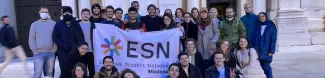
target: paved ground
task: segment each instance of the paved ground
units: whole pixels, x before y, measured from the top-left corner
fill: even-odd
[[[274,74],[274,78],[325,78],[325,73],[324,75],[325,67],[325,52],[296,52],[294,53],[276,53],[274,60],[272,64]],[[1,75],[1,78],[25,78],[20,76],[22,75],[20,72],[22,67],[18,60],[14,60],[12,64],[11,64],[5,69]],[[29,78],[32,78],[33,70],[33,63],[32,58],[29,58],[28,61],[28,66]],[[55,68],[56,72],[55,74],[55,78],[58,78],[59,74],[59,66],[57,62]]]

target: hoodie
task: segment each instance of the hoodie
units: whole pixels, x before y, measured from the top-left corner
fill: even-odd
[[[7,24],[8,25],[4,25],[0,30],[0,43],[7,48],[10,49],[17,47],[18,45],[15,33],[13,28]]]

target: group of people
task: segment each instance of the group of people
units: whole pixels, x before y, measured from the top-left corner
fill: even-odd
[[[128,13],[124,14],[124,19],[122,19],[123,15],[123,10],[112,6],[108,6],[103,10],[99,4],[93,4],[90,10],[86,8],[81,10],[81,19],[79,20],[72,16],[72,8],[68,6],[63,6],[61,10],[61,21],[56,22],[51,20],[49,14],[49,9],[45,7],[41,7],[39,13],[41,18],[31,24],[29,36],[29,45],[31,50],[34,54],[34,78],[41,78],[43,70],[45,76],[54,77],[54,62],[57,55],[61,71],[60,78],[85,78],[89,77],[100,78],[140,78],[135,72],[129,69],[125,69],[120,74],[114,64],[114,60],[110,55],[103,58],[103,66],[99,72],[95,73],[94,67],[93,29],[97,28],[94,23],[112,24],[125,31],[136,30],[143,32],[161,31],[175,28],[179,28],[184,34],[180,39],[181,52],[178,56],[179,63],[174,63],[169,66],[168,78],[238,78],[242,77],[249,72],[249,67],[257,63],[264,72],[267,78],[272,78],[272,69],[270,65],[275,49],[277,30],[275,25],[272,21],[268,19],[266,13],[262,12],[257,15],[252,12],[252,3],[246,3],[244,7],[246,13],[243,17],[239,18],[235,16],[234,7],[226,7],[226,16],[221,22],[217,17],[219,11],[215,8],[208,9],[204,8],[199,9],[194,7],[190,12],[186,12],[181,8],[177,8],[173,16],[171,9],[166,9],[162,17],[159,9],[155,5],[151,4],[147,7],[148,15],[142,16],[138,13],[139,9],[139,2],[133,1],[130,8],[128,9]],[[4,25],[0,31],[0,42],[6,49],[6,60],[0,68],[0,73],[9,63],[15,54],[25,63],[26,57],[22,48],[17,44],[17,40],[14,34],[13,28],[9,24],[9,16],[4,16],[0,18]]]

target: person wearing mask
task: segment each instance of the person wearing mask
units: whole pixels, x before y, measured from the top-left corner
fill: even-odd
[[[200,71],[205,71],[205,70],[203,66],[204,62],[203,64],[203,58],[200,52],[197,51],[196,46],[196,40],[192,38],[187,38],[185,42],[186,48],[185,47],[185,51],[189,56],[189,62],[194,65],[198,67],[199,69],[200,67]],[[205,72],[201,72],[203,76],[204,73]]]
[[[173,16],[172,11],[171,9],[166,9],[164,13],[165,14],[166,13],[172,16]]]
[[[220,22],[218,18],[217,19],[218,14],[218,10],[215,8],[211,8],[209,12],[210,16],[211,17],[213,22],[216,27],[217,29],[218,27]]]
[[[156,8],[156,12],[155,15],[159,17],[160,17],[160,9],[158,8]]]
[[[67,57],[69,57],[69,59],[66,59],[64,63],[65,63],[65,68],[63,72],[60,73],[63,74],[63,73],[66,74],[62,77],[60,75],[60,78],[66,78],[72,77],[71,69],[72,71],[74,67],[78,62],[85,64],[85,63],[87,59],[85,56],[87,52],[89,47],[88,48],[88,43],[84,42],[83,42],[79,44],[77,49],[72,50],[68,55],[67,53]]]
[[[92,78],[88,76],[87,75],[87,68],[84,64],[80,63],[77,63],[74,67],[72,71],[72,77],[70,78]]]
[[[182,45],[183,43],[183,47],[186,47],[185,40],[185,39],[189,38],[193,38],[196,42],[198,38],[197,35],[198,37],[198,26],[193,22],[195,21],[191,21],[192,17],[191,19],[191,14],[188,12],[187,11],[184,15],[184,22],[180,25],[183,26],[185,31],[183,32],[185,33],[184,36],[186,38],[182,39],[181,40]]]
[[[259,20],[258,21],[258,16],[252,12],[253,10],[253,8],[252,3],[245,3],[244,8],[246,14],[239,19],[242,21],[246,28],[247,32],[246,36],[250,42],[251,41],[253,40],[251,39],[255,38],[254,33],[256,32],[253,32],[256,27],[256,23],[257,24]],[[249,44],[253,45],[252,41],[250,44],[249,42]]]
[[[162,24],[161,22],[161,18],[155,15],[156,11],[156,6],[152,4],[151,4],[147,7],[148,15],[141,17],[140,20],[144,22],[146,26],[146,28],[148,32],[155,31],[159,31],[159,27],[161,26],[158,26]]]
[[[177,63],[173,63],[169,66],[168,73],[168,77],[166,78],[179,78],[179,68]]]
[[[1,27],[0,32],[0,42],[3,47],[4,47],[5,51],[5,57],[6,57],[4,62],[0,67],[0,74],[1,74],[3,70],[7,67],[14,57],[15,56],[17,56],[21,61],[24,70],[22,72],[26,78],[27,76],[28,78],[26,62],[26,57],[24,49],[20,46],[22,45],[18,45],[16,35],[13,27],[9,25],[10,21],[10,20],[9,16],[2,16],[1,19],[1,21],[4,26]]]
[[[117,26],[117,23],[113,20],[114,14],[114,7],[110,5],[105,8],[106,12],[106,15],[107,19],[106,20],[101,22],[101,23],[106,24],[111,24]]]
[[[101,67],[99,72],[97,72],[93,78],[118,78],[119,74],[118,70],[114,65],[114,61],[112,56],[105,56],[103,59],[103,67]]]
[[[250,46],[249,42],[246,37],[240,37],[238,41],[237,48],[235,48],[233,52],[234,52],[235,56],[236,64],[236,70],[238,70],[238,76],[241,78],[266,78],[263,72],[262,68],[258,62],[258,57],[255,49]]]
[[[54,72],[53,71],[54,67],[56,47],[51,37],[52,33],[53,30],[56,23],[56,22],[49,19],[49,14],[48,8],[42,7],[41,6],[39,13],[41,18],[38,20],[32,23],[30,28],[29,35],[29,46],[32,51],[34,55],[33,57],[34,59],[34,73],[33,78],[41,78],[42,72],[44,69],[45,71],[43,72],[47,74],[44,76],[49,76],[49,77],[53,76]]]
[[[185,13],[183,9],[181,8],[177,8],[175,12],[175,22],[178,24],[180,24],[184,22],[184,18],[183,17]]]
[[[199,31],[198,36],[198,46],[197,50],[200,52],[201,52],[203,59],[205,69],[210,66],[211,66],[213,62],[210,60],[210,56],[216,51],[216,42],[218,41],[219,37],[219,31],[214,24],[211,17],[209,15],[208,17],[208,12],[207,8],[202,8],[200,12],[201,15],[199,19],[198,17],[198,27]]]
[[[93,76],[95,72],[94,59],[94,55],[93,51],[94,53],[93,46],[93,38],[92,40],[93,36],[93,30],[95,26],[95,24],[89,20],[90,12],[90,10],[86,8],[82,9],[81,13],[82,19],[79,23],[81,27],[83,34],[84,34],[85,42],[89,43],[88,47],[89,45],[89,47],[85,56],[87,59],[85,63],[85,64],[89,71],[89,76],[93,77],[91,76]]]
[[[191,9],[191,16],[194,22],[196,23],[197,19],[198,19],[200,14],[198,8],[195,7]]]
[[[122,29],[128,32],[128,31],[133,30],[140,30],[140,32],[146,32],[147,30],[146,31],[146,27],[145,23],[144,23],[138,19],[137,18],[137,14],[138,12],[136,8],[134,7],[130,7],[128,10],[128,14],[130,17],[130,19],[127,23],[123,24],[122,25]]]
[[[96,3],[92,5],[91,11],[93,15],[89,18],[90,21],[95,23],[99,23],[105,20],[105,19],[101,17],[101,6],[97,3]]]
[[[131,7],[135,7],[137,11],[139,11],[140,5],[138,1],[135,1],[131,2]],[[124,15],[124,21],[127,22],[128,22],[129,18],[130,18],[128,14],[128,13]],[[141,17],[141,16],[138,12],[137,14],[137,19],[140,19]]]
[[[123,10],[120,8],[118,8],[114,10],[115,16],[115,18],[113,19],[117,26],[117,27],[122,28],[123,21],[122,20]]]
[[[137,75],[136,72],[135,72],[132,70],[127,68],[123,70],[121,74],[121,77],[119,78],[139,78],[141,77]]]
[[[63,20],[63,9],[69,6],[62,6],[61,9],[60,14],[61,12],[60,19],[61,20]]]
[[[220,29],[220,35],[219,42],[221,42],[221,40],[229,40],[231,45],[232,46],[236,46],[238,42],[237,42],[241,36],[246,36],[246,29],[242,21],[240,20],[236,17],[235,16],[234,8],[232,7],[227,7],[226,10],[226,15],[225,20],[220,22],[219,31]]]
[[[189,62],[189,55],[187,53],[183,52],[181,52],[178,56],[180,71],[180,73],[179,78],[203,78],[203,76],[199,68],[194,65],[190,63]]]
[[[104,9],[103,8],[100,12],[100,17],[104,19],[103,20],[104,22],[107,18],[106,14],[106,10]],[[102,21],[101,20],[101,22],[102,22]]]
[[[266,13],[264,12],[262,12],[258,14],[260,22],[257,24],[254,38],[255,38],[255,44],[252,46],[256,47],[259,55],[260,66],[261,65],[264,72],[267,77],[265,78],[273,78],[272,69],[270,65],[271,61],[272,63],[274,52],[275,54],[276,47],[277,33],[277,29],[275,25],[272,21],[268,19]],[[266,47],[267,46],[269,47]]]
[[[221,51],[224,55],[225,53],[225,65],[229,66],[231,68],[235,68],[236,67],[236,63],[235,59],[236,59],[234,55],[236,55],[231,51],[231,47],[230,44],[228,40],[223,40],[219,45],[218,47],[221,47],[217,49],[219,50],[217,51]]]
[[[224,64],[225,58],[225,54],[224,54],[220,51],[216,51],[212,56],[212,60],[214,61],[214,65],[210,66],[207,70],[206,68],[205,74],[205,78],[235,78],[235,70],[236,69],[232,68],[229,67]]]
[[[68,58],[66,58],[68,53],[78,44],[85,41],[84,38],[81,27],[80,26],[74,19],[72,15],[72,9],[71,7],[67,7],[63,9],[63,20],[60,21],[55,24],[54,29],[52,35],[52,39],[57,46],[57,54],[61,71],[62,72],[66,69],[64,69],[65,64],[64,61]],[[65,75],[66,74],[61,74],[61,76],[60,77]]]

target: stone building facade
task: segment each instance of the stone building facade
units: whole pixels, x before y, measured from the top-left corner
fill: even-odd
[[[32,56],[32,54],[28,48],[28,35],[30,24],[35,20],[39,19],[38,11],[40,6],[45,6],[49,8],[51,17],[54,20],[59,20],[60,12],[60,6],[72,6],[74,13],[72,14],[76,17],[80,17],[80,13],[81,9],[86,8],[90,9],[92,4],[97,3],[104,7],[108,5],[112,5],[116,8],[119,7],[123,9],[125,14],[132,1],[138,1],[140,4],[140,15],[146,15],[147,13],[146,9],[149,4],[153,4],[160,8],[162,15],[166,8],[172,9],[173,14],[176,8],[182,8],[187,11],[190,11],[192,7],[198,7],[196,8],[206,7],[210,8],[215,6],[218,10],[221,17],[225,7],[230,6],[234,6],[236,10],[236,16],[242,16],[245,14],[243,6],[247,2],[253,3],[253,7],[254,13],[267,12],[270,19],[276,23],[278,30],[277,52],[286,52],[309,51],[325,51],[325,30],[324,21],[325,9],[324,0],[0,0],[1,7],[0,8],[0,15],[8,15],[13,18],[11,18],[11,23],[17,30],[17,34],[19,42],[24,46],[28,56]]]

